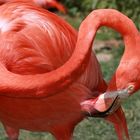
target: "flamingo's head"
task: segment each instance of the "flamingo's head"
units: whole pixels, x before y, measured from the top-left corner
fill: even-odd
[[[135,37],[134,35],[129,37],[125,37],[124,39],[125,43],[125,49],[124,53],[122,57],[119,65],[111,79],[108,85],[108,87],[107,91],[122,91],[127,90],[127,92],[130,96],[131,95],[136,92],[136,91],[140,89],[140,33],[138,32],[137,31]]]
[[[125,61],[127,62],[122,62],[116,71],[112,78],[110,82],[109,83],[107,92],[108,91],[122,91],[127,90],[127,92],[130,96],[131,95],[137,91],[140,87],[140,63],[138,59],[138,61],[134,59],[135,60]]]
[[[130,54],[123,56],[123,57],[117,69],[108,85],[106,92],[100,95],[99,96],[94,103],[94,113],[92,114],[96,114],[96,112],[98,116],[100,116],[99,112],[104,112],[104,115],[108,115],[111,114],[117,110],[120,106],[122,102],[123,101],[140,89],[140,60],[138,55],[136,54],[130,53]],[[128,58],[130,59],[125,59]]]

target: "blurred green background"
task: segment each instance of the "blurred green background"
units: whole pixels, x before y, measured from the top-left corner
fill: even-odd
[[[77,30],[81,22],[92,10],[102,8],[113,8],[117,9],[122,12],[133,20],[138,28],[140,29],[140,0],[61,0],[62,3],[66,6],[68,10],[68,14],[66,15],[62,15],[61,13],[57,13],[70,23],[73,27],[75,27]],[[119,34],[112,30],[107,28],[103,27],[98,32],[96,36],[95,46],[95,52],[99,59],[105,80],[108,81],[118,65],[120,59],[123,53],[124,48],[123,45],[120,34]],[[113,127],[112,126],[112,125],[99,118],[90,118],[81,122],[75,129],[74,136],[74,140],[118,140]],[[126,116],[128,124],[129,132],[132,140],[140,140],[140,132],[139,134],[140,128],[140,93],[136,93],[123,104],[123,106]],[[35,133],[22,130],[20,136],[20,140],[54,140],[53,136],[51,134],[43,133]],[[0,140],[6,140],[5,134],[2,126],[0,126]]]

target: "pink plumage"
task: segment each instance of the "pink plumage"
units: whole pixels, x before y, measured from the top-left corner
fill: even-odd
[[[114,28],[123,34],[127,32],[127,28],[123,25],[123,21],[130,23],[129,22],[128,18],[115,10],[105,10],[105,9],[93,11],[82,23],[78,32],[75,30],[63,20],[57,16],[49,12],[30,3],[14,2],[5,4],[0,7],[0,27],[1,31],[0,42],[0,101],[0,119],[3,124],[4,125],[10,140],[18,139],[19,129],[25,129],[33,131],[47,131],[53,134],[57,140],[70,140],[75,126],[88,115],[94,116],[93,109],[99,109],[96,105],[101,93],[106,92],[107,86],[102,76],[99,64],[92,50],[92,43],[98,28],[103,25]],[[117,108],[119,109],[113,114],[105,118],[113,123],[117,131],[120,140],[123,140],[123,132],[129,139],[125,117],[121,108]],[[105,109],[108,109],[108,105]]]

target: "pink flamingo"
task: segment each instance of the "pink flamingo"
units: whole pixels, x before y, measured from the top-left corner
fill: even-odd
[[[126,28],[121,21],[122,20],[129,23],[129,19],[120,13],[114,10],[98,10],[91,13],[81,24],[78,35],[76,31],[62,19],[55,15],[43,9],[29,3],[15,2],[10,2],[0,7],[0,27],[1,31],[0,42],[0,78],[0,119],[4,126],[10,140],[17,140],[19,135],[19,129],[24,129],[32,131],[47,131],[53,134],[57,140],[70,140],[75,126],[76,125],[87,116],[104,116],[109,115],[106,119],[113,122],[118,134],[120,140],[123,138],[122,135],[124,131],[129,140],[125,118],[121,107],[114,113],[110,116],[110,109],[106,112],[100,113],[98,109],[101,105],[97,102],[99,98],[95,98],[107,90],[107,86],[101,73],[99,64],[92,50],[92,43],[96,32],[99,27],[103,25],[106,25],[116,29],[123,28],[119,30],[121,33],[125,32]],[[96,108],[98,112],[94,112]]]

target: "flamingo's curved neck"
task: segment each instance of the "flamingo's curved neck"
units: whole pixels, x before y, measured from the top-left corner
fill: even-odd
[[[83,62],[81,61],[86,60],[86,58],[91,50],[93,41],[95,37],[97,30],[102,26],[106,26],[114,29],[119,32],[122,36],[125,44],[125,53],[126,51],[128,52],[124,54],[128,54],[133,52],[131,51],[137,50],[138,45],[137,45],[139,33],[133,22],[129,18],[117,11],[112,9],[103,9],[99,10],[96,10],[91,13],[82,23],[79,29],[78,39],[76,47],[76,50],[74,51],[73,58],[79,58],[74,60],[77,60],[77,69],[78,67],[78,62]],[[80,57],[79,55],[80,53]],[[125,56],[126,58],[126,55]]]

